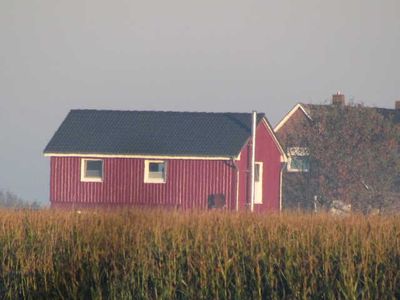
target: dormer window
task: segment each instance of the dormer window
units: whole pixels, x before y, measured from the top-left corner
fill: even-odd
[[[288,163],[287,168],[288,172],[309,172],[310,168],[310,159],[309,152],[308,148],[304,147],[292,147],[288,149]]]

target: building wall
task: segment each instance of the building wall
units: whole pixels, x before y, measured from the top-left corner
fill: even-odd
[[[293,114],[286,122],[276,133],[277,136],[284,149],[291,146],[300,146],[296,138],[296,132],[299,130],[303,130],[307,125],[309,121],[303,111],[299,107]]]
[[[103,182],[81,182],[81,157],[51,157],[50,192],[50,200],[53,207],[69,208],[74,207],[113,207],[129,205],[134,205],[156,207],[166,207],[186,209],[208,209],[208,197],[213,194],[225,194],[227,210],[245,210],[249,209],[247,204],[249,199],[250,174],[249,170],[250,162],[251,141],[249,140],[240,153],[240,159],[235,161],[236,169],[232,161],[216,160],[194,160],[172,159],[167,160],[167,178],[166,183],[144,183],[144,167],[145,159],[133,158],[103,158],[104,173]],[[269,131],[264,121],[257,126],[256,137],[256,161],[263,161],[263,204],[255,204],[255,211],[259,212],[274,211],[279,211],[281,194],[281,154],[274,140],[273,134]]]
[[[53,207],[85,207],[135,205],[174,207],[185,209],[208,209],[208,196],[212,194],[225,194],[228,209],[233,211],[236,207],[236,173],[230,161],[216,160],[185,160],[179,159],[167,160],[167,183],[144,183],[144,159],[120,158],[103,158],[104,172],[103,182],[81,182],[81,159],[77,157],[51,157],[51,169],[50,200]]]
[[[313,193],[310,184],[310,176],[309,172],[288,172],[286,167],[283,174],[283,210],[308,210],[313,208]],[[286,122],[276,133],[277,136],[284,150],[287,151],[289,147],[300,147],[304,146],[298,134],[301,130],[307,130],[307,126],[309,125],[309,120],[302,110],[299,107]]]
[[[268,130],[265,123],[261,122],[257,127],[256,134],[256,161],[263,161],[263,204],[254,204],[254,210],[258,212],[279,211],[280,207],[281,170],[282,166],[281,159],[281,153],[276,145],[272,135]],[[247,208],[250,197],[250,171],[251,147],[251,141],[250,139],[241,152],[240,159],[237,163],[239,170],[239,209],[243,210]]]

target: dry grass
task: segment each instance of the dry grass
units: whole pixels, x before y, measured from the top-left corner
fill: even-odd
[[[45,211],[31,212],[0,211],[0,297],[8,299],[22,298],[43,299],[75,298],[86,299],[321,299],[400,299],[400,219],[396,217],[372,217],[355,216],[344,219],[334,218],[324,215],[265,215],[210,213],[193,213],[150,211],[86,212],[82,213]]]

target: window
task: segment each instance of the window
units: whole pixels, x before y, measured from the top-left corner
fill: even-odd
[[[263,163],[261,162],[255,162],[255,167],[254,171],[255,171],[254,177],[255,191],[255,198],[254,203],[257,204],[262,204],[263,202]]]
[[[146,160],[145,163],[145,167],[144,182],[147,183],[165,183],[166,181],[166,162],[164,161],[158,161]]]
[[[260,169],[261,163],[255,163],[255,176],[254,174],[255,178],[255,182],[259,182],[260,180]]]
[[[81,164],[81,181],[88,182],[102,182],[103,180],[103,161],[101,160],[86,159],[82,159]]]
[[[309,172],[310,168],[310,165],[309,152],[308,148],[300,147],[293,147],[288,149],[288,164],[287,168],[288,172]]]

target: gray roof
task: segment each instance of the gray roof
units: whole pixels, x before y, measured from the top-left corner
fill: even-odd
[[[239,154],[242,148],[250,137],[251,133],[251,113],[218,113],[184,112],[144,111],[83,110],[71,110],[46,147],[43,153],[66,154],[70,153],[83,154],[104,154],[137,155],[205,156],[235,156]],[[261,112],[257,117],[258,123],[266,116]]]

